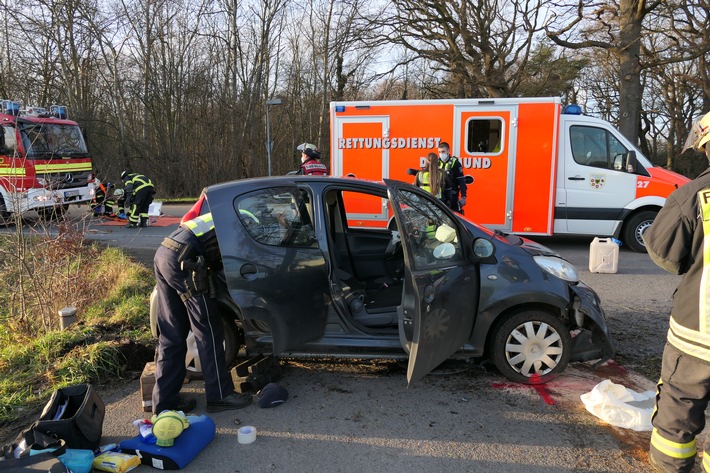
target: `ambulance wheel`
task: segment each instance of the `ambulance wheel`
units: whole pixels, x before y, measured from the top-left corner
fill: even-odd
[[[236,361],[239,348],[239,344],[238,329],[234,322],[223,317],[224,343],[226,366],[229,368]],[[203,379],[201,364],[194,335],[192,331],[190,331],[186,340],[187,344],[186,365],[186,377],[189,379]]]
[[[624,225],[623,236],[623,242],[627,247],[633,251],[642,253],[647,251],[642,238],[643,234],[652,224],[657,214],[655,211],[646,210],[638,213],[629,218]]]
[[[492,357],[494,365],[505,377],[514,382],[526,384],[539,384],[544,383],[554,378],[564,371],[570,359],[572,344],[571,336],[568,329],[559,318],[547,312],[539,310],[526,310],[517,313],[500,324],[494,333],[492,343]]]

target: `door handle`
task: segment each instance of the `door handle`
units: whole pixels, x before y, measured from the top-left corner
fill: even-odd
[[[240,274],[244,279],[249,280],[253,280],[257,278],[257,269],[255,265],[250,263],[248,263],[241,266],[240,270]]]
[[[577,175],[577,176],[568,177],[568,180],[575,180],[580,181],[585,180],[585,178],[581,176]]]

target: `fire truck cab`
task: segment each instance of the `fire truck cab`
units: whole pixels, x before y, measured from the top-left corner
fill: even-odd
[[[71,204],[77,204],[90,201],[94,195],[94,175],[92,169],[92,161],[81,130],[77,123],[68,119],[66,106],[53,105],[48,109],[41,107],[29,107],[21,110],[19,101],[1,100],[0,106],[0,217],[6,219],[12,214],[20,214],[33,210],[42,216],[51,216],[66,209]]]
[[[683,176],[653,165],[639,150],[607,121],[582,115],[579,105],[563,107],[559,98],[498,98],[490,99],[413,100],[409,101],[333,102],[330,107],[331,121],[331,173],[336,176],[350,173],[362,178],[376,180],[388,178],[412,182],[406,171],[410,168],[421,168],[428,152],[437,152],[438,143],[449,142],[452,154],[460,160],[465,174],[476,179],[469,189],[465,214],[467,218],[488,228],[524,235],[551,235],[556,234],[614,236],[634,251],[646,251],[641,236],[651,223],[671,192],[689,180]],[[390,218],[375,202],[361,210],[362,225],[375,225]]]

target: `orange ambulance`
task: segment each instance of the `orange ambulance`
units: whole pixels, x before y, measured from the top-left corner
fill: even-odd
[[[469,186],[465,217],[489,228],[523,235],[587,235],[616,237],[634,251],[645,251],[641,235],[651,223],[671,192],[689,179],[654,165],[630,142],[608,122],[581,114],[581,108],[575,104],[563,108],[560,98],[498,98],[491,99],[414,100],[410,101],[332,102],[330,106],[331,130],[331,172],[335,177],[353,174],[359,178],[374,180],[389,178],[412,182],[408,169],[421,167],[427,153],[436,152],[439,142],[449,142],[453,154],[462,162],[464,173],[476,180]],[[387,225],[391,218],[385,204],[374,202],[360,202],[358,225],[380,227]]]

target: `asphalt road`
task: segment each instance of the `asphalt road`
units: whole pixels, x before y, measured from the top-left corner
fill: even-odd
[[[614,362],[593,370],[588,364],[572,364],[562,376],[540,388],[511,384],[485,365],[450,361],[417,383],[407,387],[405,368],[398,362],[384,360],[312,362],[285,360],[282,383],[291,395],[285,405],[272,409],[260,409],[254,404],[242,410],[210,414],[217,426],[217,435],[210,445],[184,469],[193,472],[358,472],[367,471],[504,472],[649,472],[646,454],[650,433],[610,427],[587,412],[578,397],[606,378],[640,392],[654,387],[665,337],[672,294],[679,278],[660,271],[646,255],[633,253],[622,248],[617,274],[600,274],[588,272],[590,238],[540,238],[541,242],[551,247],[578,267],[583,281],[600,293],[619,352]],[[104,395],[107,410],[102,443],[116,442],[138,434],[131,422],[146,415],[141,408],[138,379],[127,380],[122,390]],[[170,233],[177,225],[131,229],[115,226],[98,226],[94,220],[86,220],[88,238],[125,248],[139,260],[148,263],[163,237]],[[237,441],[237,428],[248,424],[257,428],[257,441],[244,446]],[[198,399],[198,414],[206,407],[200,381],[194,381],[184,386],[185,393]],[[181,216],[188,206],[165,206],[165,215]],[[145,465],[134,471],[149,471]]]

